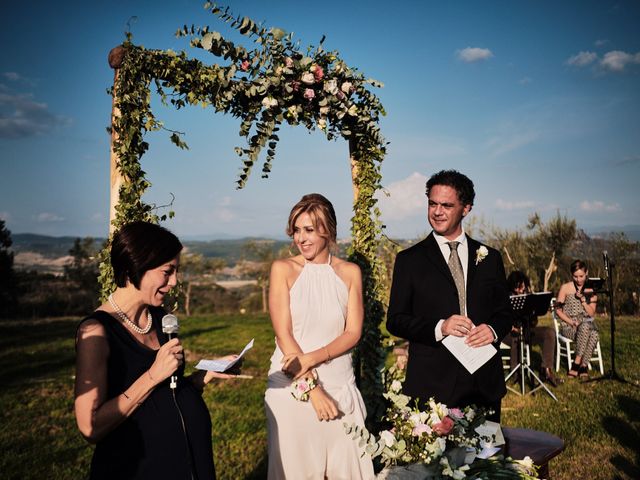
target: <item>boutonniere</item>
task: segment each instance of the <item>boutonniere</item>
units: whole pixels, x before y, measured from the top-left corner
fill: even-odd
[[[485,259],[488,254],[488,249],[484,246],[480,246],[476,251],[475,265],[477,265]]]

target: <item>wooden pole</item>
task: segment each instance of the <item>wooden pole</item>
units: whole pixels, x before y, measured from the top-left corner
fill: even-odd
[[[114,120],[120,116],[120,110],[116,107],[117,89],[117,82],[119,75],[119,70],[122,64],[125,52],[125,48],[121,45],[112,49],[109,54],[108,59],[110,67],[114,70],[114,78],[112,98],[111,130],[110,151],[110,198],[109,221],[109,235],[112,234],[115,228],[114,222],[116,213],[115,208],[119,201],[119,192],[124,180],[118,167],[118,157],[114,149],[114,143],[118,138],[116,133],[113,128]]]
[[[354,207],[358,200],[359,194],[359,188],[356,182],[356,180],[358,173],[358,168],[356,154],[356,140],[352,135],[349,139],[349,149],[350,165],[352,181],[353,197]]]

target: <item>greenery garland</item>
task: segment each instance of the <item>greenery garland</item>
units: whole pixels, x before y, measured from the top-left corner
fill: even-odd
[[[167,216],[158,216],[154,207],[143,202],[141,197],[150,185],[140,164],[141,157],[149,148],[144,138],[145,132],[164,129],[163,124],[154,117],[150,104],[152,83],[163,103],[179,109],[188,105],[211,106],[218,112],[230,114],[240,119],[240,133],[247,141],[246,146],[235,149],[242,162],[236,186],[243,188],[262,150],[267,149],[261,177],[269,177],[279,139],[277,132],[282,124],[303,125],[309,130],[321,130],[330,141],[339,138],[348,140],[356,171],[353,180],[357,193],[352,221],[352,244],[348,257],[362,268],[364,282],[365,316],[363,335],[356,357],[360,370],[360,385],[371,419],[379,419],[383,411],[381,372],[385,355],[379,326],[384,318],[382,286],[384,267],[377,255],[381,226],[374,193],[381,188],[380,165],[387,151],[378,123],[385,111],[378,98],[367,87],[382,87],[380,83],[366,77],[340,59],[337,52],[324,50],[323,41],[302,51],[291,35],[277,28],[266,29],[249,18],[233,17],[229,12],[207,2],[205,8],[243,35],[252,39],[256,46],[252,51],[236,45],[208,27],[184,27],[177,32],[177,36],[188,36],[192,47],[199,48],[227,61],[228,65],[207,65],[180,52],[151,50],[133,44],[129,33],[123,45],[124,58],[111,94],[119,115],[113,119],[111,130],[115,135],[113,149],[117,156],[117,166],[124,179],[113,223],[116,228],[135,220],[158,222]],[[103,300],[114,288],[107,245],[101,253],[100,278]],[[170,140],[180,148],[188,148],[179,132],[170,131]]]

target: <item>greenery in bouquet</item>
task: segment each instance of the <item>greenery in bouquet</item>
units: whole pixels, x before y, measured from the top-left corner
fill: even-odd
[[[488,411],[471,406],[462,409],[449,407],[430,398],[423,409],[419,408],[418,402],[400,392],[405,371],[394,365],[385,372],[385,384],[388,390],[384,395],[389,404],[383,422],[386,427],[376,437],[365,428],[355,425],[345,425],[346,430],[373,459],[377,458],[384,467],[382,478],[423,479],[453,478],[488,479],[500,478],[509,479],[526,479],[537,478],[536,468],[528,456],[522,461],[495,455],[487,459],[478,458],[477,454],[487,445],[491,445],[493,438],[482,436],[476,429],[484,423]]]

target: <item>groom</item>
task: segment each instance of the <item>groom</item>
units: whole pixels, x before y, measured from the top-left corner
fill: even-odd
[[[406,378],[403,388],[405,394],[425,402],[432,397],[450,407],[463,407],[473,404],[493,409],[495,413],[487,418],[500,422],[500,402],[506,391],[500,355],[495,355],[471,375],[441,342],[448,335],[463,337],[469,346],[476,347],[491,344],[498,348],[501,340],[511,329],[512,317],[503,263],[499,253],[465,235],[461,221],[471,210],[475,195],[473,183],[468,177],[454,170],[442,170],[427,180],[428,219],[433,231],[427,238],[398,254],[395,262],[387,322],[388,332],[410,341]]]

